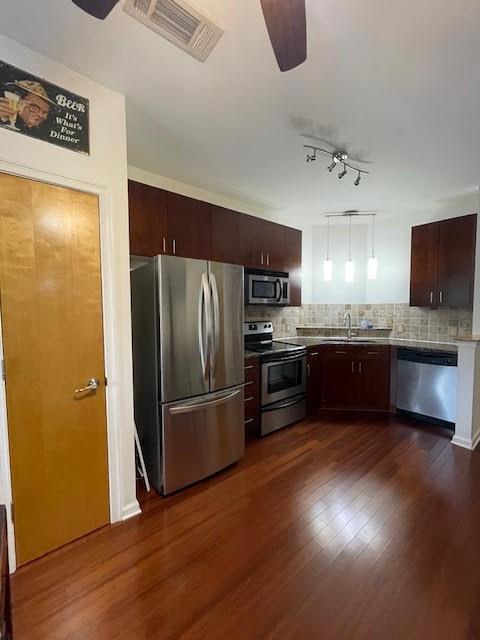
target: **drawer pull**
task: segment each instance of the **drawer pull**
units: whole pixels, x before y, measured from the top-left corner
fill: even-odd
[[[251,397],[246,398],[245,397],[244,402],[246,402],[254,400],[254,398],[252,395]]]
[[[245,419],[244,424],[247,424],[252,422],[255,420],[252,418],[246,420]]]
[[[245,370],[253,369],[254,367],[254,365],[248,365],[244,367],[244,371]]]
[[[309,356],[310,354],[310,356],[314,356],[318,355],[318,352],[310,352]]]
[[[254,384],[254,381],[247,381],[249,382],[245,382],[244,385],[245,386]]]
[[[379,355],[379,352],[377,351],[370,351],[366,353],[369,355]]]
[[[345,355],[348,353],[345,351],[337,351],[334,353],[341,355]]]

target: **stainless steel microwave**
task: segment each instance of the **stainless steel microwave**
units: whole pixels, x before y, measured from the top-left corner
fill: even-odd
[[[289,304],[290,300],[290,287],[288,274],[281,272],[267,272],[258,270],[245,270],[245,304],[285,305]]]

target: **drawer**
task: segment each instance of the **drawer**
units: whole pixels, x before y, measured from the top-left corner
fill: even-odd
[[[364,360],[373,359],[384,359],[389,358],[390,354],[390,347],[387,345],[372,345],[370,346],[362,346],[358,347],[357,357]]]

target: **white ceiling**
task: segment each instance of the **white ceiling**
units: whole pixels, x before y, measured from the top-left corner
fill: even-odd
[[[206,63],[201,64],[127,15],[119,5],[104,23],[87,16],[68,0],[3,0],[0,6],[1,32],[127,96],[128,152],[130,165],[229,196],[251,200],[273,210],[274,216],[302,224],[316,219],[321,211],[356,207],[396,211],[427,208],[436,200],[471,191],[480,183],[480,5],[477,0],[404,0],[394,3],[383,0],[307,0],[308,60],[303,66],[284,74],[279,71],[272,52],[258,0],[192,0],[195,5],[226,30],[224,35]],[[341,181],[326,171],[327,159],[307,165],[297,123],[330,133],[373,161],[372,174],[356,188],[351,174]]]

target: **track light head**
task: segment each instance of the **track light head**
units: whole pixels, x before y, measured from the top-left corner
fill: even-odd
[[[328,166],[328,171],[331,172],[332,172],[336,165],[336,162],[332,162],[332,164]]]
[[[358,175],[355,181],[354,180],[354,185],[357,186],[359,186],[361,179],[361,174],[359,170]]]
[[[316,160],[316,152],[312,153],[314,154],[308,154],[307,152],[306,161],[307,163],[312,162]]]
[[[338,178],[341,179],[347,174],[347,169],[345,164],[344,163],[344,168],[342,172],[338,174]]]

